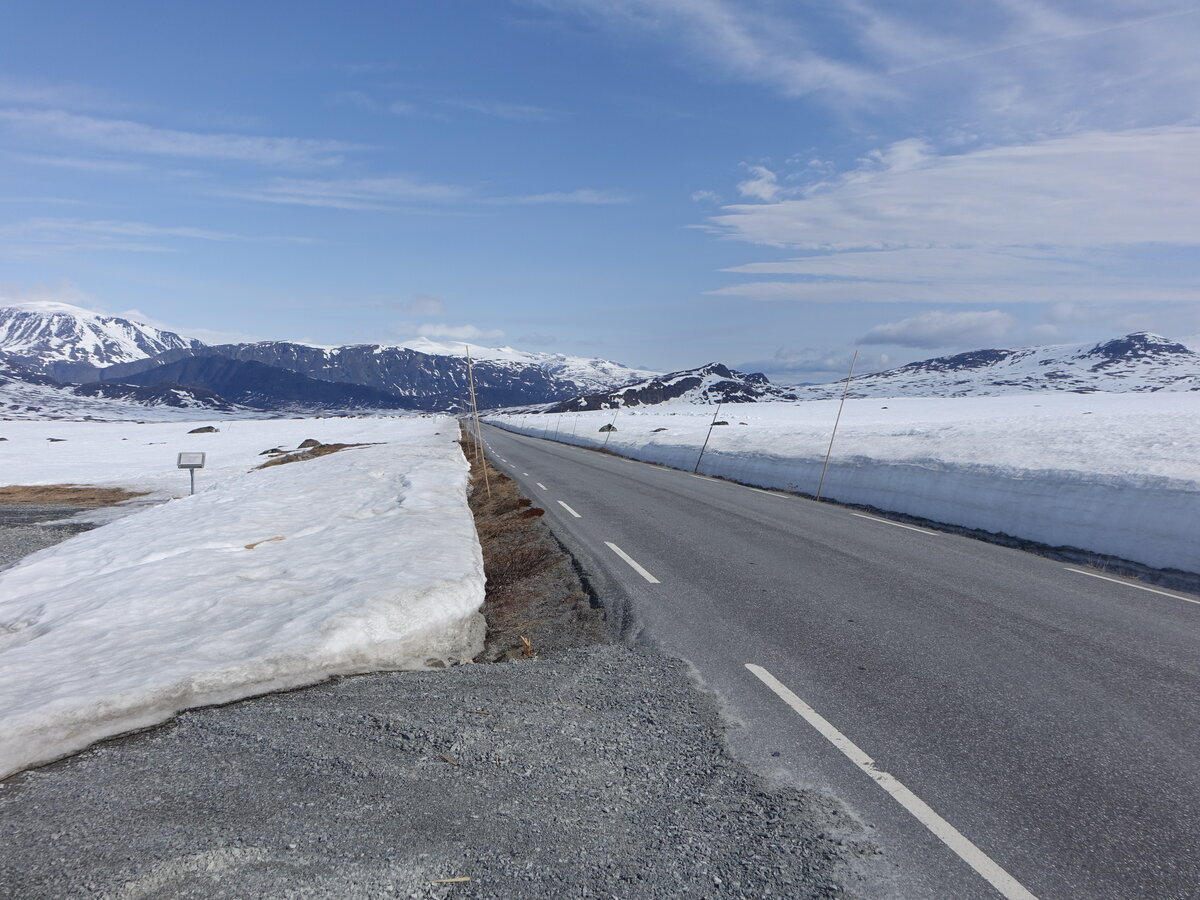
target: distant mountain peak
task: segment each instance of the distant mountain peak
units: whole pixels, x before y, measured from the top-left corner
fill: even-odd
[[[910,363],[895,369],[854,378],[850,390],[851,397],[952,396],[991,395],[1050,390],[1128,392],[1196,390],[1200,383],[1200,354],[1183,344],[1151,332],[1139,331],[1097,343],[1053,345],[1015,349],[983,349]],[[796,388],[802,398],[832,397],[841,392],[840,383]]]
[[[170,350],[202,346],[199,342],[143,324],[56,301],[20,301],[0,306],[0,350],[29,368],[49,374],[60,380],[86,380],[73,378],[73,373],[85,374],[99,368],[148,358]]]
[[[795,400],[795,395],[770,383],[762,373],[741,373],[718,362],[712,362],[702,366],[650,378],[609,391],[592,393],[552,406],[548,412],[574,412],[661,404],[670,402],[680,404],[746,403],[767,400]]]

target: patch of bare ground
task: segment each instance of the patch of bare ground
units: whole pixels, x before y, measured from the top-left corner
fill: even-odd
[[[370,443],[340,443],[324,444],[311,438],[303,442],[295,451],[287,451],[277,448],[270,448],[259,455],[270,455],[274,457],[255,468],[259,469],[290,463],[309,460],[341,451],[347,449],[374,445]]]
[[[534,656],[609,641],[603,613],[586,592],[570,556],[559,545],[542,519],[544,511],[522,496],[516,483],[491,466],[472,435],[464,432],[460,443],[471,468],[471,490],[469,498],[483,554],[487,582],[484,612],[488,627],[485,648],[475,662],[494,662]]]
[[[141,496],[145,496],[147,492],[135,492],[120,488],[107,488],[88,485],[65,484],[24,486],[18,485],[0,487],[0,504],[27,505],[47,505],[79,507],[97,507],[112,506]]]

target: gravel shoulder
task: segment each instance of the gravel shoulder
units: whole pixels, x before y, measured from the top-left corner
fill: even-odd
[[[65,761],[17,776],[0,786],[0,895],[27,898],[472,897],[839,897],[853,895],[860,861],[873,853],[859,829],[826,796],[768,787],[725,755],[715,708],[689,681],[684,665],[648,650],[612,644],[501,665],[462,665],[443,671],[373,674],[183,714],[166,726],[102,744]]]

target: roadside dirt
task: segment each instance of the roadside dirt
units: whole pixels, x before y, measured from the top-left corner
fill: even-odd
[[[542,520],[543,511],[521,494],[516,483],[490,465],[472,435],[463,431],[462,449],[471,467],[471,491],[469,499],[483,553],[487,585],[484,612],[488,627],[485,649],[475,662],[494,662],[529,657],[610,641],[602,610],[587,592],[571,561]]]

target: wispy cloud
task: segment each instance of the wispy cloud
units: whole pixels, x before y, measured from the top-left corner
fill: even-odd
[[[561,116],[557,113],[544,107],[530,104],[481,100],[466,98],[448,98],[444,100],[446,105],[500,119],[529,122],[551,122],[559,120]]]
[[[512,198],[498,198],[496,202],[513,202],[523,204],[566,204],[605,205],[622,204],[630,202],[629,198],[623,195],[607,191],[586,188],[570,191],[548,192],[544,193],[520,196]]]
[[[0,253],[11,256],[30,256],[81,250],[95,250],[137,252],[169,252],[173,249],[169,244],[177,240],[216,242],[247,239],[238,235],[184,226],[158,226],[140,222],[49,218],[35,218],[20,223],[0,225]]]
[[[524,0],[566,18],[585,22],[626,39],[631,35],[662,43],[704,76],[755,84],[784,96],[816,99],[870,133],[889,118],[899,126],[919,122],[923,132],[1001,138],[1068,133],[1085,129],[1143,127],[1193,120],[1200,95],[1200,57],[1194,49],[1200,37],[1200,9],[1164,0],[1153,0],[1136,8],[1121,0],[1099,0],[1085,5],[1071,0],[976,0],[967,15],[937,14],[919,4],[899,4],[885,0],[834,0],[821,4],[782,3],[777,0]]]
[[[140,164],[126,161],[38,154],[12,154],[10,158],[25,164],[103,173],[108,174],[125,174],[145,171],[145,167]]]
[[[444,315],[446,308],[443,298],[428,294],[421,294],[412,298],[404,305],[404,309],[408,314],[421,316],[432,315]]]
[[[838,58],[815,47],[810,35],[813,30],[797,19],[782,14],[779,4],[764,2],[735,3],[724,0],[535,0],[531,3],[565,14],[581,15],[598,24],[624,32],[633,32],[679,45],[689,58],[706,66],[714,66],[727,77],[766,86],[790,96],[800,96],[823,90],[844,101],[858,102],[889,96],[892,92],[885,79],[864,66]]]
[[[238,161],[287,166],[328,166],[341,162],[345,153],[366,149],[364,145],[333,140],[201,133],[160,128],[133,121],[90,117],[59,110],[10,109],[0,110],[0,122],[19,135],[42,140],[48,138],[76,143],[108,151],[137,155],[157,155]]]
[[[607,205],[629,202],[627,197],[616,193],[589,188],[515,196],[490,195],[469,186],[425,182],[409,176],[390,176],[374,178],[321,180],[317,179],[276,178],[262,187],[234,192],[231,196],[263,202],[354,210],[397,210],[422,206],[444,206],[454,203],[461,206],[530,205],[553,204]]]
[[[260,188],[234,193],[234,196],[263,202],[354,210],[388,210],[415,203],[441,203],[464,200],[472,195],[472,190],[461,186],[427,183],[403,175],[373,178],[321,180],[315,179],[277,178]]]
[[[418,327],[417,332],[421,337],[450,339],[470,341],[475,340],[493,340],[504,336],[504,331],[496,329],[489,330],[482,329],[470,324],[455,326],[442,323],[437,324],[425,324]]]
[[[840,301],[997,303],[1093,299],[1096,303],[1123,300],[1195,301],[1200,293],[1188,280],[1143,272],[1136,264],[1138,255],[1156,247],[1200,247],[1200,221],[1195,198],[1200,196],[1200,127],[1180,126],[1111,133],[1101,132],[941,156],[925,144],[909,141],[887,148],[838,178],[782,190],[773,202],[730,205],[708,223],[716,234],[761,245],[809,251],[808,255],[780,261],[751,263],[728,270],[742,275],[790,275],[794,280],[745,282],[714,292],[764,299]]]
[[[422,87],[409,90],[419,95],[419,100],[408,97],[386,97],[387,91],[382,90],[372,93],[359,89],[335,92],[327,95],[328,102],[338,105],[351,107],[372,113],[425,118],[448,122],[452,120],[454,111],[471,113],[509,121],[546,123],[558,121],[563,117],[559,112],[534,104],[482,99],[449,95]]]
[[[976,344],[985,345],[1002,339],[1011,329],[1015,320],[1011,315],[998,310],[987,311],[953,312],[931,311],[894,322],[876,325],[858,340],[859,344],[890,344],[928,349]]]

